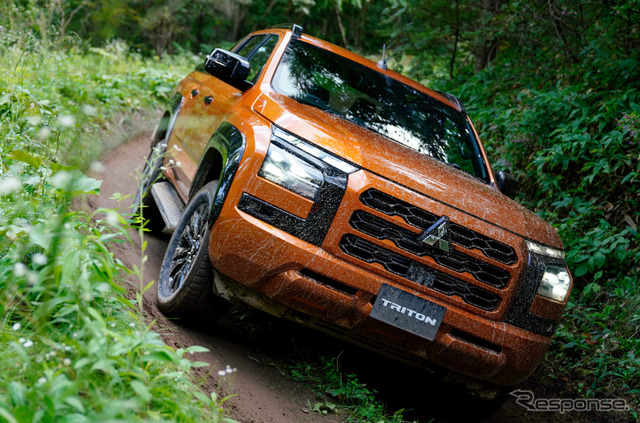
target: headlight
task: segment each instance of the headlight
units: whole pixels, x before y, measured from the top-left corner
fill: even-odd
[[[312,145],[305,141],[274,126],[271,143],[264,161],[258,175],[285,188],[311,200],[315,199],[324,181],[324,168],[328,165],[339,169],[347,174],[357,171],[358,168]]]
[[[281,140],[295,146],[328,164],[339,169],[348,174],[352,173],[360,169],[359,168],[330,154],[311,144],[277,127],[273,126],[272,129],[273,138],[277,140]]]
[[[545,269],[538,289],[537,294],[558,302],[564,302],[569,292],[571,285],[571,277],[566,267],[562,265],[565,255],[564,251],[530,241],[526,241],[528,249],[532,253],[542,256],[545,263]]]
[[[569,274],[565,267],[552,265],[546,265],[544,273],[540,284],[537,293],[552,300],[560,302],[564,302],[569,291],[571,283],[571,279]]]
[[[321,170],[309,163],[285,150],[277,145],[271,144],[258,175],[300,195],[313,200],[316,196],[323,182],[323,174]]]

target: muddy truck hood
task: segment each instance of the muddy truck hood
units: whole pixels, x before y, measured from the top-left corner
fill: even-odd
[[[466,173],[343,119],[314,107],[301,104],[285,96],[273,92],[259,96],[252,108],[278,126],[339,156],[365,169],[469,214],[527,238],[562,249],[562,243],[554,228],[531,212],[502,194],[497,189]]]

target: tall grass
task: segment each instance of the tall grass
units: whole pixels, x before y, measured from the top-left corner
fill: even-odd
[[[124,275],[133,272],[114,259],[108,248],[115,242],[129,242],[127,220],[115,211],[103,209],[90,213],[72,209],[72,200],[79,195],[96,195],[102,182],[85,176],[78,168],[85,168],[105,149],[104,140],[115,120],[165,101],[179,75],[183,75],[191,65],[189,57],[154,60],[130,53],[124,43],[117,42],[100,49],[88,49],[73,39],[58,40],[54,48],[27,34],[13,34],[0,27],[0,152],[0,360],[0,420],[10,422],[87,421],[228,421],[215,393],[204,394],[192,382],[191,369],[204,364],[188,360],[190,353],[204,350],[200,347],[175,350],[169,347],[144,323],[136,301],[128,299],[119,283]],[[114,125],[127,128],[122,122]]]

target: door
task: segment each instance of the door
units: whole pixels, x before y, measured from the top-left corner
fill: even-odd
[[[240,90],[210,75],[206,75],[201,80],[199,85],[194,86],[176,122],[176,128],[179,127],[181,138],[181,151],[169,148],[168,154],[174,161],[182,163],[180,167],[173,167],[171,171],[182,194],[186,198],[198,164],[206,146],[209,140],[229,111],[243,94]],[[251,37],[240,46],[235,52],[249,60],[251,67],[247,80],[253,83],[257,81],[266,63],[277,43],[279,37],[271,34],[262,34]]]

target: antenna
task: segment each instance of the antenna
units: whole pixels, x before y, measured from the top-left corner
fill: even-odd
[[[385,71],[388,69],[386,61],[386,44],[383,44],[383,49],[382,58],[381,60],[377,62],[377,67],[382,70],[386,70]]]

